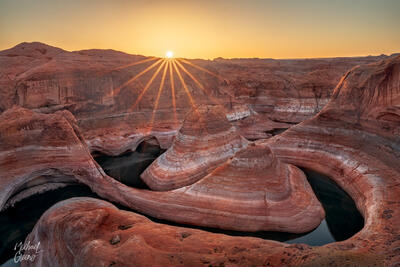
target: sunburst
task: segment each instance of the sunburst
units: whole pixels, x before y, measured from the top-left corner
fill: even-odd
[[[154,102],[149,131],[151,131],[154,125],[156,114],[159,106],[159,102],[165,85],[165,78],[169,72],[170,87],[171,89],[171,101],[173,109],[173,119],[176,124],[178,121],[177,116],[176,93],[175,81],[174,77],[178,77],[184,91],[190,104],[194,110],[197,110],[197,105],[193,97],[183,76],[185,73],[207,97],[215,104],[221,106],[225,111],[226,109],[221,102],[210,94],[200,80],[193,75],[183,64],[191,66],[203,72],[218,78],[219,79],[223,79],[222,77],[205,68],[204,68],[193,63],[188,60],[180,58],[173,58],[173,51],[167,51],[165,58],[157,58],[155,57],[149,58],[118,67],[112,70],[119,70],[133,66],[140,65],[147,62],[156,61],[141,71],[137,74],[114,89],[112,92],[114,96],[118,95],[121,90],[136,81],[139,82],[138,78],[142,76],[154,68],[155,70],[151,77],[143,88],[134,102],[133,102],[128,111],[132,112],[138,105],[161,71],[161,81],[157,91],[157,94]]]

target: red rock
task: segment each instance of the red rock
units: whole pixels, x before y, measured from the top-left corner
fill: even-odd
[[[132,230],[123,241],[143,234],[147,246],[140,246],[142,254],[151,256],[132,260],[132,254],[118,254],[121,266],[127,261],[151,262],[155,265],[195,263],[204,259],[199,265],[236,263],[240,264],[269,265],[331,265],[342,266],[349,264],[360,266],[377,265],[392,266],[400,261],[400,256],[398,252],[400,227],[398,223],[400,219],[399,206],[400,190],[399,186],[400,168],[398,163],[400,158],[400,148],[398,110],[400,89],[398,85],[400,73],[400,57],[356,68],[348,73],[338,85],[330,102],[316,117],[291,128],[284,133],[264,142],[257,142],[257,146],[268,145],[281,160],[318,171],[331,177],[354,199],[365,220],[365,226],[359,233],[347,240],[330,244],[320,247],[310,247],[302,244],[288,245],[282,243],[251,238],[230,237],[185,229],[185,236],[201,234],[200,238],[189,244],[182,242],[182,235],[175,234],[183,229],[166,226],[151,226],[146,230]],[[53,236],[58,237],[68,225],[81,225],[77,223],[70,223],[63,218],[71,212],[54,208],[49,213],[49,218],[58,218],[50,215],[58,211],[63,216],[58,216],[59,220],[47,220],[43,218],[28,240],[46,242],[42,236],[49,227],[48,221],[60,226]],[[94,254],[105,255],[99,261],[107,261],[114,259],[109,248],[104,245],[91,248],[85,255],[92,260]],[[93,232],[105,234],[96,239],[87,234],[86,240],[110,240],[110,230],[98,231]],[[107,221],[101,221],[102,228],[115,229],[117,224]],[[50,261],[62,261],[68,257],[54,257],[44,254],[43,259]],[[83,242],[71,242],[62,235],[60,244],[90,244]],[[75,227],[76,232],[87,232],[87,225],[81,224],[82,231]],[[170,263],[163,262],[165,253],[170,256]],[[123,212],[123,217],[131,219],[132,213]],[[116,222],[123,220],[115,215],[104,218],[115,218]],[[79,211],[79,206],[86,207],[78,204],[71,209]],[[129,250],[127,245],[123,251],[133,251],[136,246]],[[367,107],[359,106],[358,101],[364,103]],[[360,98],[350,97],[357,94]],[[161,195],[165,192],[153,192]],[[82,212],[83,217],[88,212]]]
[[[136,107],[132,109],[133,104],[151,77],[155,68],[120,90],[116,89],[121,85],[154,63],[154,61],[147,61],[142,64],[137,63],[150,58],[109,50],[87,50],[71,52],[39,43],[22,43],[14,47],[0,52],[0,112],[17,105],[46,113],[67,109],[75,116],[91,151],[97,151],[115,156],[129,150],[135,150],[136,146],[143,139],[155,137],[164,149],[169,147],[186,114],[192,107],[185,90],[176,74],[174,76],[176,109],[173,108],[173,97],[170,76],[166,76],[164,87],[159,100],[159,106],[155,108],[155,100],[159,87],[161,74],[157,77]],[[206,69],[202,70],[182,61],[181,63],[202,85],[207,93],[204,93],[192,79],[181,70],[184,79],[196,105],[215,104],[212,99],[216,99],[223,105],[228,108],[237,103],[247,104],[262,115],[267,115],[270,119],[287,122],[299,122],[317,113],[328,102],[332,89],[347,70],[356,65],[375,61],[384,57],[377,57],[293,60],[252,59],[214,60],[191,60],[190,62]],[[270,137],[261,131],[256,134],[247,133],[251,139]],[[155,121],[151,123],[154,109]]]
[[[277,242],[245,237],[232,237],[193,230],[155,224],[150,222],[136,223],[126,235],[116,232],[119,225],[127,225],[137,221],[138,216],[128,212],[117,211],[114,207],[97,200],[71,200],[59,204],[48,211],[41,219],[28,239],[33,242],[42,241],[46,249],[37,265],[49,266],[57,262],[67,265],[92,262],[95,266],[113,261],[120,265],[136,263],[140,264],[150,262],[154,265],[217,265],[221,264],[254,265],[322,266],[329,265],[343,266],[350,264],[357,266],[395,266],[400,260],[399,248],[400,216],[399,209],[400,189],[399,185],[400,167],[398,163],[400,159],[399,118],[398,113],[399,99],[400,57],[392,59],[355,68],[346,75],[338,85],[330,102],[316,117],[293,127],[282,134],[263,142],[257,142],[257,146],[268,145],[281,160],[318,171],[331,177],[354,199],[365,220],[365,226],[359,233],[347,240],[330,244],[320,247],[311,247],[301,244],[290,245]],[[121,246],[113,249],[108,241],[116,234],[121,234]],[[151,194],[167,194],[164,192],[147,192]],[[161,210],[169,205],[162,203]],[[73,249],[73,253],[69,252],[68,247]]]
[[[69,111],[60,111],[50,115],[37,113],[23,108],[15,107],[4,112],[0,116],[0,210],[22,199],[34,194],[64,186],[71,183],[81,182],[90,184],[86,179],[96,175],[101,177],[104,173],[90,155],[87,146],[83,143],[83,139],[78,130],[75,119]]]
[[[269,230],[274,231],[305,232],[316,227],[324,216],[322,209],[306,181],[303,173],[294,166],[281,163],[270,153],[269,149],[253,146],[237,154],[226,164],[227,158],[219,159],[213,165],[216,170],[202,180],[187,187],[165,192],[156,192],[131,188],[106,175],[92,158],[71,114],[66,111],[53,114],[40,114],[21,108],[12,108],[1,115],[0,131],[1,141],[1,177],[0,205],[2,209],[30,195],[74,182],[84,183],[102,197],[155,217],[188,224],[226,229],[248,231]],[[225,134],[222,130],[227,130],[234,138],[222,134],[225,140],[243,142],[242,137],[233,131],[229,132],[232,127],[221,112],[216,108],[204,107],[198,111],[202,114],[203,124],[198,122],[198,114],[194,111],[188,117],[181,130],[181,134],[199,134],[198,130],[202,130],[202,140],[219,133]],[[190,144],[196,149],[204,149],[207,142]],[[222,191],[217,179],[226,186],[226,191]],[[183,152],[186,147],[178,146]],[[235,152],[229,152],[232,157]]]
[[[205,265],[235,262],[240,265],[322,265],[334,264],[341,266],[351,263],[358,265],[394,265],[400,261],[399,246],[399,221],[400,133],[399,117],[400,96],[400,56],[355,68],[345,75],[336,88],[330,101],[318,115],[265,142],[256,142],[256,146],[267,145],[282,164],[303,166],[330,176],[354,199],[365,220],[365,228],[348,240],[314,248],[304,245],[291,245],[251,238],[230,237],[193,230],[201,234],[190,247],[181,244],[182,235],[176,235],[182,228],[155,225],[146,221],[147,229],[135,229],[126,236],[121,234],[117,246],[129,241],[120,251],[112,249],[110,242],[117,233],[109,234],[126,218],[137,218],[135,214],[118,210],[101,202],[60,204],[46,213],[34,230],[29,240],[43,242],[46,248],[39,265],[52,266],[58,262],[65,265],[82,260],[82,265],[94,260],[97,267],[101,261],[109,263],[118,257],[120,265],[153,261],[154,265],[199,263]],[[18,108],[2,112],[0,119],[0,200],[1,208],[27,195],[52,187],[50,182],[63,183],[77,180],[86,184],[102,197],[156,217],[169,219],[184,223],[201,222],[201,218],[214,217],[213,223],[223,223],[220,219],[214,220],[223,213],[210,207],[209,212],[200,214],[195,202],[188,202],[181,198],[184,188],[166,192],[155,192],[130,188],[105,175],[92,159],[72,115],[67,112],[45,115]],[[284,95],[278,95],[281,91],[297,92],[300,87],[283,90],[291,82],[274,82],[257,84],[257,71],[249,76],[247,81],[227,82],[222,86],[238,88],[238,95],[253,105],[258,112],[270,112],[271,118],[277,119],[284,117],[290,121],[302,120],[321,107],[303,113],[290,108],[292,99],[304,99],[304,111],[313,109],[312,100],[324,99],[330,92],[320,98],[311,96],[313,85],[311,77],[306,90],[311,97]],[[78,118],[81,127],[90,140],[104,134],[101,141],[105,143],[108,138],[107,130],[117,126],[113,136],[117,137],[131,132],[133,128],[148,129],[141,124],[149,117],[147,111],[132,127],[133,115],[118,117],[112,125],[107,125],[126,106],[120,108],[118,113],[110,114],[105,111],[98,117],[93,116],[95,106],[84,95],[81,102],[74,99],[74,113]],[[254,61],[245,61],[252,66],[246,67],[233,61],[217,63],[213,67],[225,64],[224,74],[232,73],[232,79],[259,68],[265,71],[265,67],[254,65]],[[2,83],[10,87],[1,87],[2,95],[8,95],[1,100],[4,107],[14,104],[15,90],[12,94],[5,90],[13,87],[2,75]],[[301,65],[314,64],[321,61],[301,61],[292,65],[289,73],[297,73]],[[133,139],[125,138],[110,147],[113,152],[118,151]],[[42,65],[41,72],[28,74],[42,82],[46,67]],[[50,103],[50,109],[35,103],[40,111],[48,111],[57,106]],[[273,88],[273,92],[262,89],[263,94],[257,94],[257,88]],[[21,87],[28,78],[13,79],[12,82],[21,81]],[[269,104],[277,106],[279,112],[269,109]],[[59,59],[62,63],[70,54],[61,55]],[[2,60],[20,57],[2,55]],[[69,76],[76,68],[76,61],[70,68]],[[244,93],[248,89],[256,91],[255,95]],[[133,249],[140,251],[136,258],[132,254]],[[63,72],[51,65],[58,75]],[[335,76],[343,66],[335,68]],[[275,100],[267,95],[278,94]],[[343,65],[352,65],[351,60]],[[40,190],[32,186],[39,184]],[[304,69],[298,75],[304,75]],[[272,61],[277,64],[283,61]]]
[[[357,67],[348,72],[336,87],[331,100],[321,112],[315,117],[291,128],[282,134],[266,142],[280,159],[286,162],[311,169],[327,175],[337,182],[355,201],[365,220],[365,228],[355,236],[343,242],[334,244],[331,246],[353,246],[352,251],[362,251],[366,248],[385,259],[385,265],[390,265],[400,261],[400,253],[398,253],[400,225],[399,201],[400,195],[400,121],[399,109],[400,105],[400,55],[395,58]]]
[[[263,147],[252,144],[246,148],[236,153],[234,157],[221,165],[208,175],[192,185],[172,191],[171,194],[182,203],[186,203],[203,214],[194,220],[188,217],[182,219],[191,224],[228,229],[247,231],[277,231],[299,233],[310,231],[319,225],[324,216],[324,212],[307,181],[303,172],[294,166],[279,162],[267,147]]]
[[[237,127],[241,135],[245,137],[246,139],[250,140],[267,139],[279,133],[284,131],[292,126],[292,124],[285,123],[272,121],[265,115],[257,114],[259,113],[255,112],[253,114],[247,117],[240,120],[230,122]]]
[[[345,72],[357,65],[371,63],[381,59],[388,58],[385,56],[374,57],[307,59],[290,59],[286,60],[264,59],[216,59],[211,64],[207,64],[199,60],[194,62],[204,67],[212,68],[216,71],[223,77],[227,77],[227,83],[220,86],[223,89],[232,93],[236,100],[240,100],[241,103],[250,105],[256,112],[267,115],[271,119],[277,121],[297,123],[309,118],[318,113],[329,100],[333,89]]]
[[[169,190],[192,184],[202,178],[230,157],[237,151],[247,146],[247,141],[242,137],[238,133],[234,126],[229,123],[221,109],[217,107],[207,106],[203,106],[194,109],[188,114],[171,147],[148,167],[141,176],[145,183],[153,190]]]
[[[146,265],[157,266],[263,266],[324,266],[329,265],[342,266],[349,264],[361,266],[390,264],[396,260],[388,256],[394,253],[387,251],[387,259],[366,248],[355,249],[352,245],[333,244],[322,247],[312,247],[302,244],[295,244],[291,245],[278,242],[249,237],[233,237],[221,234],[215,234],[204,231],[155,223],[140,215],[131,212],[119,210],[111,204],[101,200],[86,198],[74,198],[57,203],[45,213],[26,240],[32,244],[40,244],[40,253],[36,253],[32,250],[28,254],[35,257],[34,261],[23,261],[20,266],[142,266]]]

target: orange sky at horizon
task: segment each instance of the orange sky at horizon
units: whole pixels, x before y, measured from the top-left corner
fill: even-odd
[[[195,1],[173,0],[169,1],[153,0],[141,1],[119,0],[72,0],[68,1],[54,0],[1,0],[0,5],[0,50],[9,48],[21,42],[37,41],[69,50],[78,50],[95,48],[120,50],[129,53],[164,57],[166,51],[172,50],[177,57],[213,59],[217,57],[232,58],[244,57],[275,58],[301,58],[374,55],[400,53],[400,1],[358,0],[349,1],[345,0],[329,1],[321,0],[289,1],[253,0],[249,1],[233,0],[212,0]]]

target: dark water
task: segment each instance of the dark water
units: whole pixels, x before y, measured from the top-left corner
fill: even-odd
[[[333,238],[337,241],[342,241],[348,239],[363,228],[364,224],[364,219],[357,209],[355,203],[352,198],[333,181],[328,177],[311,170],[303,169],[311,186],[312,186],[313,190],[323,207],[326,213],[326,219],[327,226]]]
[[[105,173],[124,184],[132,187],[144,189],[148,189],[148,187],[140,178],[140,174],[160,155],[165,151],[161,149],[158,145],[150,144],[147,142],[142,142],[139,146],[136,151],[132,152],[128,152],[120,156],[112,156],[100,155],[94,158],[103,169]]]
[[[98,197],[87,186],[79,185],[73,185],[40,194],[32,196],[20,202],[16,203],[14,207],[6,210],[0,213],[0,264],[11,258],[13,258],[15,254],[14,247],[18,242],[23,242],[43,213],[53,205],[61,201],[69,198],[85,196],[90,197]]]
[[[326,176],[308,170],[304,170],[313,189],[324,208],[326,213],[326,219],[313,231],[303,234],[296,234],[272,232],[259,232],[253,233],[229,231],[184,225],[152,218],[153,221],[166,224],[206,230],[211,232],[228,234],[235,236],[250,236],[280,241],[288,243],[303,243],[316,246],[347,239],[362,229],[364,223],[363,218],[356,208],[353,200],[335,183]],[[100,198],[85,185],[71,185],[59,189],[30,197],[18,203],[12,208],[0,213],[0,265],[14,256],[15,252],[13,248],[17,242],[22,242],[31,231],[42,214],[55,203],[69,198],[82,196]],[[139,174],[163,151],[156,147],[149,145],[145,147],[139,147],[138,151],[129,153],[118,157],[101,156],[96,158],[97,162],[101,165],[107,174],[130,186],[141,188],[148,188],[140,179]],[[120,208],[126,208],[116,205]]]

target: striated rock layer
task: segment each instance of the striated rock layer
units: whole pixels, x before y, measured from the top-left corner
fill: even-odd
[[[149,86],[145,93],[141,96],[144,89],[156,70],[157,66],[144,73],[146,69],[151,67],[158,59],[108,50],[99,50],[95,49],[69,52],[62,49],[36,42],[34,43],[22,43],[12,48],[0,52],[0,113],[16,105],[45,113],[66,109],[74,115],[91,151],[97,151],[110,155],[117,155],[129,150],[133,151],[144,138],[156,137],[163,149],[169,148],[186,114],[192,107],[192,100],[196,105],[205,104],[215,104],[213,99],[217,99],[222,105],[228,108],[237,103],[247,104],[261,114],[271,119],[286,122],[300,122],[316,114],[328,101],[334,87],[346,71],[355,65],[373,62],[389,56],[346,58],[335,58],[294,60],[250,59],[180,60],[180,64],[202,85],[200,86],[181,69],[182,78],[185,82],[187,90],[174,70],[172,76],[166,75],[163,89],[156,102],[161,81],[161,72]],[[261,132],[256,134],[247,133],[251,139],[266,138],[270,135]],[[134,104],[140,95],[142,99],[135,107]],[[259,125],[254,121],[255,129]],[[192,95],[190,100],[187,91]],[[128,83],[135,77],[135,81]]]
[[[61,203],[46,213],[30,236],[29,240],[52,244],[42,256],[41,264],[51,266],[53,262],[61,262],[65,259],[66,265],[82,259],[87,263],[102,257],[97,261],[111,264],[130,265],[152,261],[153,265],[180,264],[217,265],[221,264],[254,265],[324,266],[329,264],[339,266],[353,265],[358,266],[378,265],[395,266],[400,260],[399,248],[400,244],[400,203],[400,133],[400,56],[375,63],[354,68],[343,77],[326,107],[315,117],[290,128],[285,132],[265,142],[256,142],[256,146],[269,146],[279,160],[325,173],[338,183],[355,201],[365,220],[365,227],[357,234],[346,241],[333,243],[320,247],[312,247],[304,245],[291,245],[251,238],[232,237],[185,229],[185,234],[181,234],[182,228],[155,225],[146,221],[147,228],[133,228],[126,236],[117,231],[128,228],[137,216],[129,212],[122,212],[107,204],[87,200]],[[199,209],[191,207],[192,203],[182,202],[177,198],[184,188],[166,192],[156,192],[133,189],[122,185],[108,176],[88,172],[85,180],[99,195],[160,218],[184,217],[198,219]],[[187,233],[200,237],[186,246],[186,242],[191,240]],[[213,216],[218,215],[224,213],[214,212]],[[14,162],[10,157],[7,162]],[[2,135],[8,131],[2,130]]]
[[[267,143],[278,157],[286,162],[318,171],[331,177],[345,190],[351,195],[365,219],[365,226],[360,233],[340,245],[351,247],[352,251],[360,251],[364,249],[383,257],[387,265],[400,262],[400,223],[400,151],[400,55],[396,58],[354,68],[345,75],[335,89],[331,100],[328,104],[317,116],[294,127]]]
[[[52,114],[40,114],[21,108],[14,108],[2,114],[4,123],[0,125],[0,135],[7,147],[2,147],[0,204],[2,209],[29,195],[73,182],[85,183],[101,197],[155,217],[188,224],[234,230],[249,231],[282,231],[298,233],[309,231],[317,226],[324,217],[324,213],[308,184],[303,173],[294,166],[282,163],[274,157],[268,148],[252,145],[237,153],[231,160],[223,159],[207,177],[189,186],[170,191],[160,192],[131,188],[106,175],[93,159],[79,133],[71,114],[67,112]],[[188,121],[196,116],[189,114],[187,123],[181,128],[182,133],[190,134],[197,126],[211,136],[219,131],[219,127],[232,126],[226,121],[225,125],[220,122],[224,115],[212,108],[212,117],[218,117],[216,124],[200,124],[196,120]],[[240,135],[233,135],[238,137],[240,142]],[[7,140],[12,136],[14,140]],[[62,141],[57,142],[61,137]]]
[[[26,255],[35,256],[34,261],[23,261],[21,266],[174,266],[326,266],[379,266],[384,263],[384,258],[380,255],[370,251],[366,248],[356,249],[350,245],[333,244],[322,247],[312,247],[302,244],[288,244],[249,237],[233,237],[221,234],[215,234],[204,231],[154,223],[145,217],[131,212],[119,210],[111,204],[101,200],[86,198],[73,198],[58,203],[45,212],[27,239],[32,244],[40,243],[41,253],[37,254],[31,250]]]
[[[63,186],[72,183],[88,181],[94,175],[104,175],[103,171],[94,162],[84,141],[78,130],[75,119],[69,111],[60,111],[50,115],[37,113],[23,108],[16,107],[6,111],[0,115],[0,210],[17,201],[30,195]]]
[[[324,216],[324,212],[307,181],[303,172],[294,166],[279,161],[268,148],[251,144],[246,148],[236,153],[234,157],[223,164],[201,180],[192,185],[170,192],[183,203],[189,203],[200,212],[205,209],[212,209],[216,214],[204,215],[191,223],[192,224],[223,228],[240,229],[244,231],[254,231],[263,230],[299,233],[310,231],[319,225]],[[192,218],[186,218],[187,222]]]
[[[144,172],[141,177],[150,188],[154,190],[169,190],[179,188],[193,183],[202,178],[230,157],[237,151],[247,146],[247,141],[239,135],[235,127],[230,124],[226,118],[221,108],[213,106],[203,106],[194,109],[187,115],[181,128],[176,136],[172,145],[169,149],[152,163]]]

